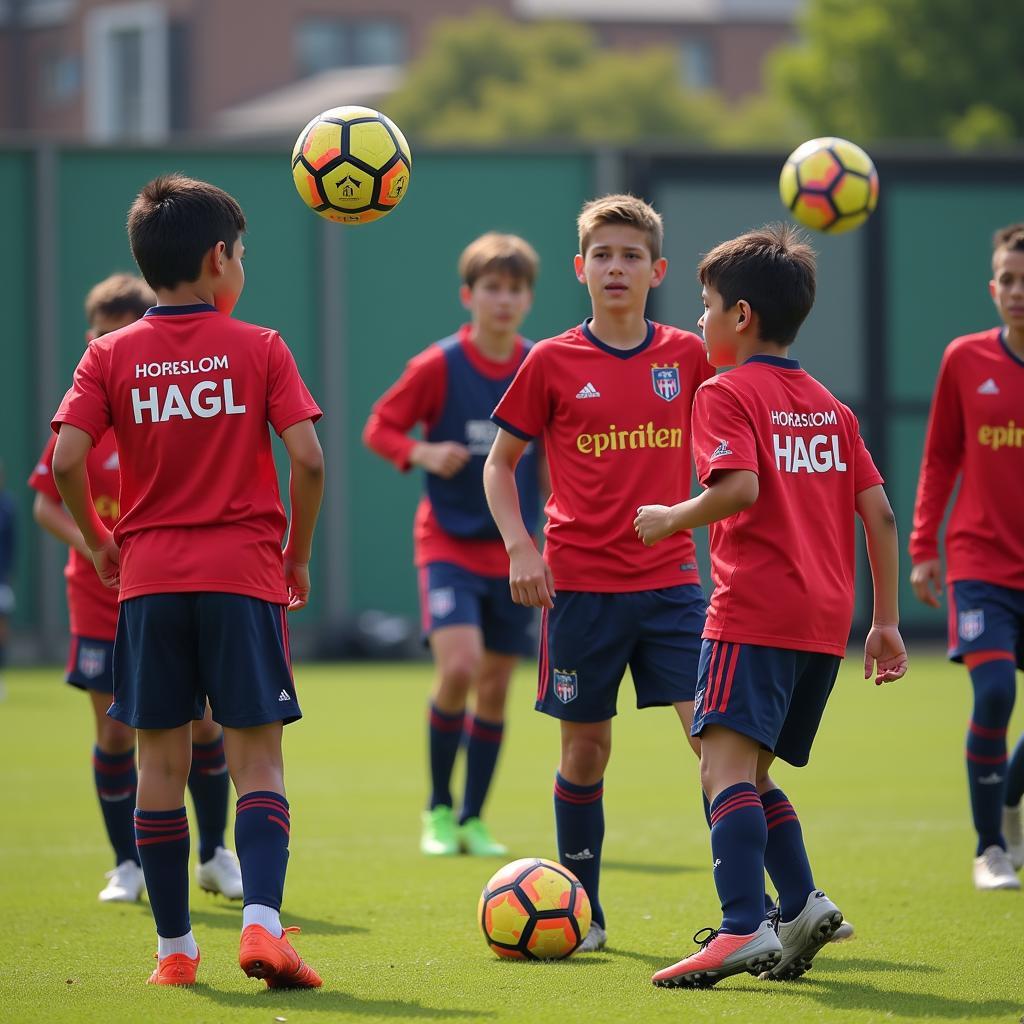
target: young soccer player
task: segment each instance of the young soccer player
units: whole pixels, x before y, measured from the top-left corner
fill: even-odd
[[[632,670],[638,707],[673,706],[687,730],[690,726],[705,605],[691,534],[680,532],[661,553],[638,546],[630,525],[635,508],[662,487],[680,497],[690,493],[690,408],[695,388],[711,374],[697,336],[644,318],[648,292],[663,281],[668,264],[662,255],[662,219],[647,203],[630,195],[611,195],[586,203],[579,217],[579,253],[575,258],[576,277],[588,288],[594,314],[581,325],[535,345],[493,415],[499,430],[484,471],[486,494],[510,558],[510,589],[517,604],[543,608],[537,709],[561,720],[561,750],[554,795],[558,856],[579,878],[590,898],[594,921],[580,948],[584,952],[602,949],[608,937],[598,892],[604,830],[603,777],[609,759],[618,688],[627,666]],[[542,438],[553,486],[547,505],[546,545],[543,559],[521,514],[514,468],[533,438]]]
[[[967,776],[977,844],[972,876],[977,889],[1021,889],[1016,870],[1024,866],[1020,803],[1024,788],[1024,736],[1019,741],[1008,765],[1006,735],[1015,699],[1015,670],[1024,668],[1024,532],[1021,528],[1024,496],[1024,222],[999,229],[994,236],[990,293],[1003,326],[953,339],[944,353],[933,398],[918,486],[910,548],[913,566],[910,580],[918,600],[938,608],[943,580],[937,537],[956,479],[960,487],[944,537],[949,606],[948,637],[950,659],[967,665],[975,695],[966,741]]]
[[[98,898],[104,902],[134,902],[145,884],[135,840],[134,814],[136,790],[135,733],[131,728],[107,716],[113,691],[111,663],[118,613],[118,594],[99,580],[80,530],[64,509],[50,470],[57,435],[52,436],[28,482],[36,492],[33,511],[36,522],[70,548],[65,572],[72,641],[65,681],[89,694],[95,722],[95,743],[92,760],[95,787],[116,864]],[[208,713],[192,726],[192,765],[188,780],[200,833],[197,881],[202,888],[235,899],[242,898],[242,880],[236,856],[224,845],[229,789],[222,730]],[[85,300],[88,342],[135,322],[157,299],[142,279],[128,274],[114,274],[93,287]],[[113,433],[108,430],[89,454],[87,467],[91,494],[103,526],[113,530],[118,518],[120,475]]]
[[[485,501],[482,484],[483,464],[497,430],[488,418],[532,346],[517,332],[531,305],[538,260],[532,246],[515,236],[488,232],[471,243],[460,257],[461,299],[472,321],[412,359],[397,382],[375,404],[363,433],[365,445],[404,472],[416,465],[424,469],[425,492],[417,511],[414,528],[415,562],[419,573],[422,622],[436,663],[436,680],[428,712],[428,741],[431,789],[427,811],[423,812],[420,849],[426,855],[504,855],[508,848],[495,840],[481,817],[502,743],[506,694],[518,658],[536,653],[532,609],[513,603],[507,586],[508,558]],[[538,453],[532,445],[516,469],[521,511],[528,532],[534,532],[539,509]],[[460,743],[466,747],[466,786],[458,820],[453,813],[451,775]],[[475,695],[473,715],[465,715],[469,690]],[[417,424],[423,424],[423,441],[408,436]]]
[[[709,523],[714,591],[705,627],[692,733],[700,737],[702,782],[711,806],[711,843],[715,881],[724,914],[720,927],[695,934],[701,950],[654,975],[656,985],[706,987],[742,970],[777,979],[797,978],[842,922],[841,912],[814,883],[795,810],[767,773],[775,757],[803,767],[845,651],[854,604],[854,513],[864,521],[875,591],[873,624],[865,644],[865,679],[875,671],[877,684],[902,677],[908,664],[898,628],[898,554],[895,520],[853,414],[787,355],[814,301],[815,255],[791,226],[771,226],[718,245],[699,265],[705,311],[700,321],[711,366],[736,368],[702,385],[693,406],[694,455],[704,492],[680,504],[641,506],[634,522],[638,536],[649,545]],[[777,934],[765,913],[763,886],[765,868],[780,894]]]
[[[141,320],[91,342],[52,424],[58,433],[52,468],[60,495],[81,532],[101,580],[120,587],[121,602],[113,662],[114,698],[109,715],[138,732],[139,770],[135,824],[138,849],[158,935],[158,964],[149,981],[156,984],[194,984],[200,955],[190,927],[187,864],[190,832],[182,801],[191,762],[191,720],[202,718],[206,697],[224,731],[225,756],[238,796],[234,834],[245,892],[239,962],[246,975],[265,979],[269,987],[317,987],[322,982],[292,948],[279,920],[291,822],[283,783],[282,726],[301,717],[291,671],[285,613],[307,604],[312,537],[323,489],[323,458],[313,425],[321,412],[303,384],[289,350],[276,332],[230,318],[243,286],[244,216],[235,199],[213,185],[170,174],[147,184],[130,207],[128,229],[133,255],[159,302]],[[120,517],[111,536],[88,493],[87,456],[112,427],[121,467]],[[282,436],[291,464],[291,528],[282,554],[287,519],[279,494],[267,422]]]

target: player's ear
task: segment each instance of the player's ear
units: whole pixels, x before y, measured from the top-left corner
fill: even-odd
[[[460,286],[459,293],[460,301],[463,307],[467,310],[471,308],[472,290],[469,285],[464,283]]]
[[[737,301],[737,312],[736,331],[746,330],[752,321],[752,310],[749,303],[745,300],[741,299]]]
[[[668,268],[668,261],[665,257],[661,257],[652,264],[651,288],[659,287],[664,279]]]
[[[574,258],[574,270],[578,280],[582,284],[586,284],[585,268],[585,262],[583,254],[577,254]]]
[[[996,291],[996,283],[994,280],[990,280],[988,284],[989,293],[991,298],[995,301]]]

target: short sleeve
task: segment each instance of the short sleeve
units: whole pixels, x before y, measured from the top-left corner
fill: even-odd
[[[52,429],[59,431],[61,424],[68,424],[84,431],[90,435],[95,446],[111,424],[111,413],[109,397],[106,390],[100,352],[94,341],[87,348],[75,371],[72,386],[65,395],[51,422]]]
[[[542,342],[533,347],[527,355],[491,417],[495,424],[524,441],[529,441],[542,435],[551,417],[551,404],[545,374],[544,346]]]
[[[876,467],[861,435],[857,432],[855,444],[854,465],[854,472],[855,494],[874,486],[880,485],[884,482],[882,476]]]
[[[301,421],[308,419],[315,422],[322,416],[322,412],[303,382],[292,354],[280,336],[274,333],[270,346],[267,388],[267,418],[278,435]]]
[[[743,469],[758,472],[756,437],[751,422],[734,394],[722,386],[716,386],[713,382],[701,386],[696,393],[692,416],[692,440],[694,460],[699,481],[706,486],[715,470]]]
[[[47,445],[28,479],[28,486],[54,501],[60,503],[62,499],[54,481],[52,473],[52,461],[58,435],[51,433]]]

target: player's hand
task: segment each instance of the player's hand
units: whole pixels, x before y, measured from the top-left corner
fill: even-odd
[[[555,593],[553,575],[532,541],[520,551],[510,553],[510,591],[514,603],[531,607],[553,608]]]
[[[676,532],[672,520],[672,510],[666,505],[645,505],[639,507],[633,525],[639,539],[647,546],[651,546]]]
[[[930,559],[915,564],[912,569],[910,579],[911,585],[918,600],[928,606],[939,608],[943,584],[941,565],[940,559]]]
[[[465,446],[456,442],[447,441],[434,443],[423,442],[414,453],[413,461],[428,472],[448,480],[461,471],[470,460],[471,456],[469,449]]]
[[[287,608],[289,612],[298,610],[306,606],[310,591],[310,580],[308,563],[300,563],[285,557],[284,562],[285,578],[289,596],[289,602]]]
[[[908,659],[904,643],[897,626],[873,625],[865,642],[864,678],[869,680],[874,673],[876,686],[902,678],[906,673],[908,666]]]
[[[103,585],[112,589],[118,589],[120,584],[119,548],[109,533],[101,548],[88,551]]]

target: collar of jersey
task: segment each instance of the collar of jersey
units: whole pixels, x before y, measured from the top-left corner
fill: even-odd
[[[1008,328],[1005,325],[999,332],[999,341],[1004,351],[1011,360],[1020,366],[1024,366],[1024,361],[1011,350],[1008,344],[1007,339]]]
[[[767,354],[756,354],[745,360],[743,365],[751,363],[763,363],[783,369],[796,370],[801,369],[800,364],[798,360]]]
[[[215,306],[207,303],[195,303],[197,304],[157,306],[151,307],[144,316],[170,316],[187,315],[218,312]]]
[[[654,324],[649,320],[644,319],[647,326],[647,333],[644,341],[634,348],[624,350],[612,347],[601,341],[589,328],[590,320],[588,317],[581,326],[581,332],[588,341],[602,351],[621,359],[627,359],[639,354],[648,348],[653,341],[654,331]]]

